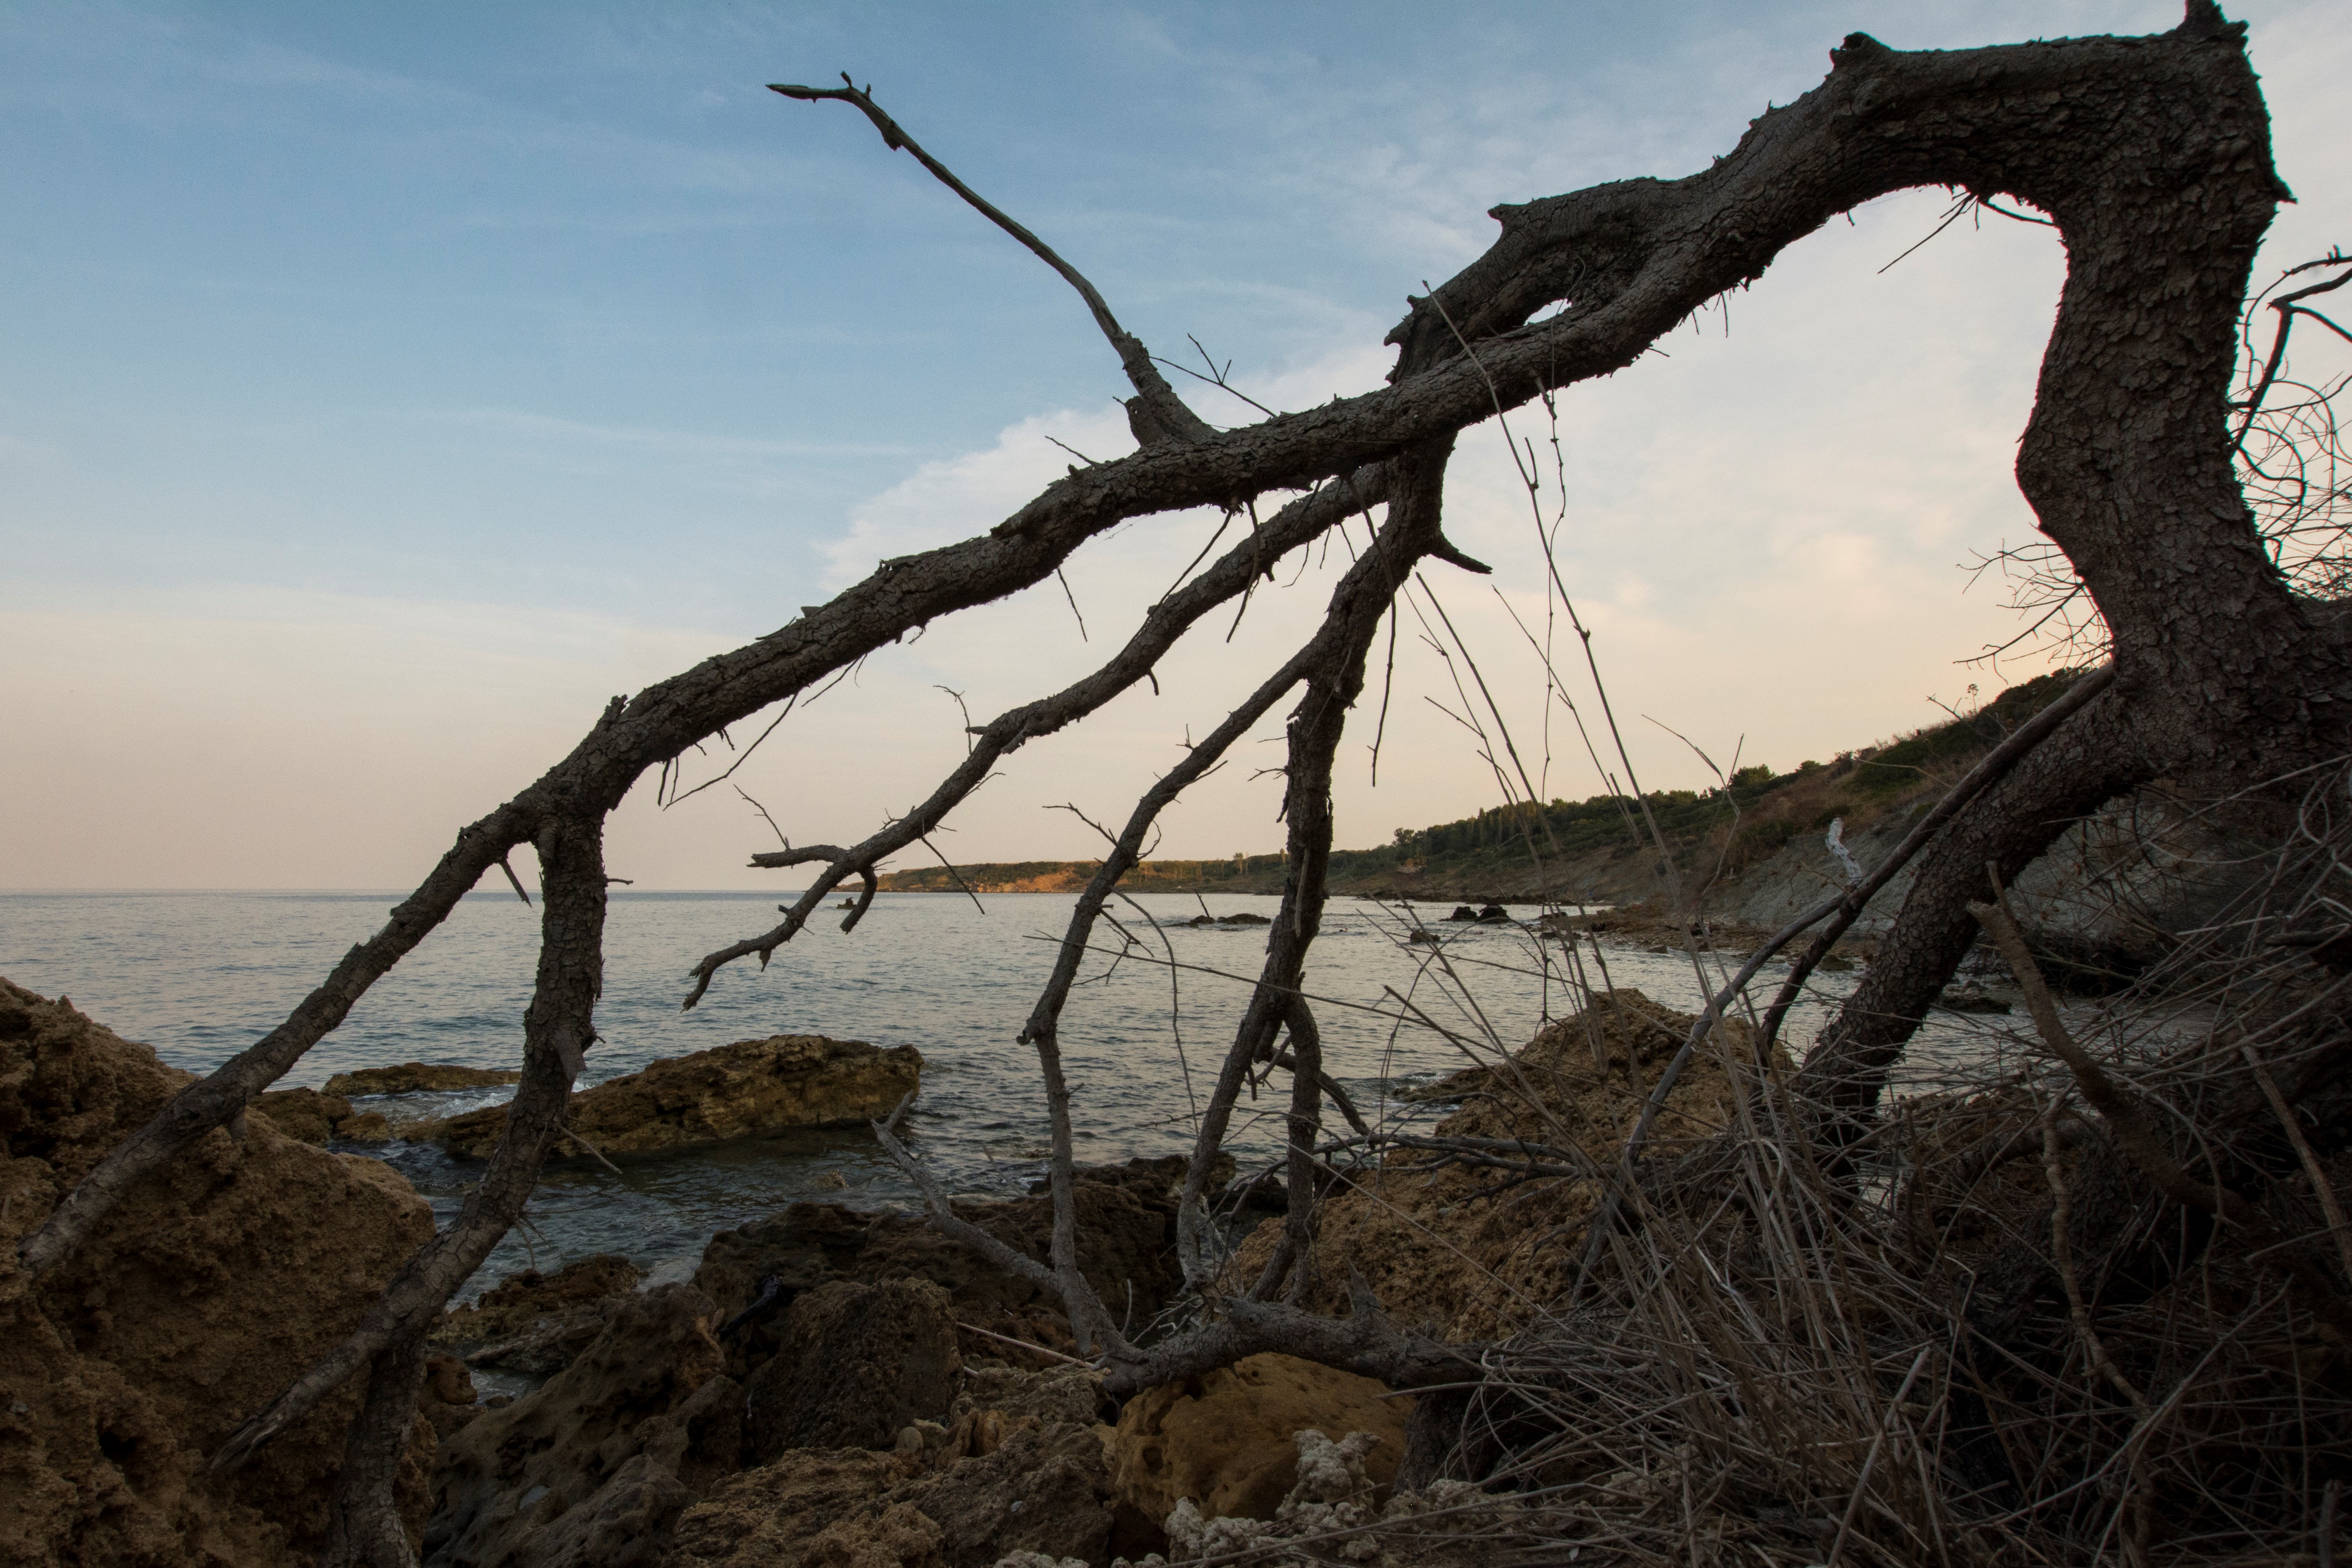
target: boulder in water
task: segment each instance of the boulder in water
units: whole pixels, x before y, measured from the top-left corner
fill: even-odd
[[[676,1058],[667,1058],[572,1096],[565,1124],[581,1141],[602,1154],[639,1153],[711,1144],[792,1128],[854,1124],[880,1120],[919,1086],[921,1057],[911,1046],[885,1049],[862,1042],[790,1035],[740,1042]],[[404,1139],[436,1141],[460,1156],[487,1158],[505,1129],[507,1110],[501,1106],[398,1129]],[[554,1153],[585,1156],[579,1143],[559,1139]]]
[[[1978,1015],[2009,1015],[2012,1005],[2007,1001],[1991,995],[1980,986],[1971,983],[1962,983],[1947,986],[1938,995],[1936,1005],[1950,1012]]]
[[[1457,905],[1446,918],[1449,921],[1463,922],[1475,921],[1479,917],[1477,911],[1467,905]]]
[[[411,1063],[335,1074],[327,1081],[322,1093],[346,1097],[401,1094],[429,1091],[445,1091],[516,1084],[521,1079],[519,1069],[491,1069],[447,1064]]]

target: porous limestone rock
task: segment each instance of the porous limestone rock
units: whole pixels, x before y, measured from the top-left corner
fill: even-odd
[[[326,1146],[339,1124],[352,1117],[353,1110],[348,1100],[303,1088],[268,1091],[255,1098],[251,1109],[268,1116],[282,1133],[314,1146]]]
[[[763,1461],[793,1448],[890,1448],[902,1430],[919,1419],[935,1421],[949,1413],[961,1369],[947,1291],[927,1280],[896,1279],[871,1286],[838,1280],[801,1295],[783,1316],[778,1352],[751,1377],[747,1391],[752,1454]]]
[[[693,1282],[730,1315],[751,1304],[772,1275],[789,1290],[807,1290],[836,1278],[869,1283],[894,1278],[927,1279],[949,1291],[954,1317],[963,1324],[1062,1352],[1075,1348],[1059,1301],[1028,1279],[996,1268],[920,1216],[861,1212],[838,1204],[797,1203],[773,1215],[711,1238]],[[1175,1157],[1079,1169],[1075,1184],[1080,1268],[1104,1301],[1139,1323],[1148,1321],[1181,1286],[1174,1248],[1176,1207],[1185,1161]],[[1052,1223],[1050,1198],[1039,1194],[1004,1201],[958,1202],[958,1215],[1041,1262],[1048,1258]],[[732,1373],[744,1376],[776,1349],[781,1313],[744,1325],[728,1342]],[[964,1350],[1018,1362],[1025,1353],[995,1341],[972,1337]]]
[[[885,1454],[856,1449],[793,1449],[770,1464],[722,1481],[678,1521],[673,1568],[987,1568],[1017,1552],[1097,1564],[1108,1561],[1112,1537],[1108,1480],[1099,1439],[1085,1426],[1032,1425],[1016,1428],[1003,1446],[983,1456],[950,1457],[935,1466],[920,1454]]]
[[[549,1376],[567,1365],[604,1331],[613,1300],[634,1292],[644,1272],[625,1258],[599,1253],[575,1261],[551,1275],[531,1268],[507,1279],[471,1304],[449,1309],[427,1334],[428,1345],[461,1351],[467,1364],[538,1376]]]
[[[559,1140],[551,1157],[641,1153],[718,1143],[791,1128],[856,1124],[882,1119],[919,1085],[921,1057],[912,1047],[883,1047],[815,1036],[781,1035],[660,1060],[574,1095],[566,1112],[566,1128],[578,1138]],[[487,1158],[505,1129],[508,1110],[499,1106],[398,1128],[404,1139],[436,1141],[458,1156]]]
[[[724,1375],[708,1298],[681,1284],[617,1299],[604,1331],[585,1352],[541,1388],[501,1408],[486,1409],[452,1436],[434,1474],[433,1512],[424,1537],[430,1562],[450,1568],[620,1568],[659,1563],[668,1549],[670,1527],[693,1499],[738,1466],[741,1436],[742,1391]]]
[[[327,1506],[361,1387],[349,1384],[232,1475],[214,1476],[206,1464],[226,1437],[353,1328],[400,1266],[434,1233],[430,1207],[381,1162],[322,1152],[287,1136],[265,1115],[247,1115],[240,1137],[218,1129],[129,1193],[77,1252],[29,1289],[14,1268],[0,1275],[0,1563],[61,1568],[126,1568],[163,1563],[278,1568],[311,1563],[324,1542]],[[162,1066],[149,1047],[126,1042],[73,1008],[0,980],[0,1247],[7,1256],[110,1149],[146,1122],[192,1075]],[[420,1419],[398,1493],[421,1524],[432,1430]]]
[[[1269,1520],[1297,1482],[1297,1435],[1312,1429],[1336,1440],[1359,1431],[1377,1441],[1363,1462],[1374,1486],[1385,1488],[1394,1479],[1412,1403],[1376,1381],[1270,1352],[1245,1358],[1232,1366],[1151,1389],[1129,1400],[1108,1443],[1116,1497],[1149,1519],[1165,1520],[1182,1499],[1192,1499],[1202,1516]]]
[[[490,1069],[454,1065],[413,1063],[334,1074],[322,1089],[325,1094],[350,1097],[393,1095],[428,1091],[445,1091],[516,1084],[521,1080],[519,1069]]]
[[[452,1356],[437,1355],[427,1358],[424,1370],[424,1385],[420,1392],[419,1409],[442,1444],[483,1410],[466,1364]]]

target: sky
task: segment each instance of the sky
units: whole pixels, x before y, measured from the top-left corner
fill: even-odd
[[[839,105],[787,102],[762,84],[856,77],[935,154],[1065,253],[1146,342],[1285,409],[1379,385],[1405,294],[1453,274],[1492,240],[1487,207],[1635,174],[1685,174],[1730,147],[1751,117],[1816,85],[1847,31],[1916,48],[2172,26],[2163,0],[1464,5],[1446,9],[1352,5],[1,5],[0,574],[0,888],[405,887],[456,835],[567,752],[606,701],[775,628],[893,556],[984,530],[1076,460],[1128,451],[1118,367],[1075,293]],[[1807,240],[1638,365],[1516,418],[1633,765],[1648,787],[1702,787],[1736,758],[1784,769],[1919,726],[2041,666],[1963,664],[2017,622],[1962,563],[2033,530],[2011,469],[2064,265],[2049,229],[1965,221],[1891,267],[1949,200],[1932,190],[1884,198]],[[1084,548],[1056,583],[938,625],[785,720],[725,784],[664,811],[643,784],[613,821],[612,869],[646,888],[762,887],[744,859],[773,840],[748,794],[797,842],[854,842],[920,799],[963,752],[956,691],[980,723],[1107,658],[1218,524],[1187,514],[1138,521]],[[1176,650],[1160,682],[1013,756],[939,841],[959,861],[1087,856],[1108,823],[1311,630],[1346,560],[1336,542]],[[1539,792],[1576,799],[1605,788],[1512,615],[1546,636],[1537,528],[1500,429],[1466,431],[1448,484],[1449,534],[1496,574],[1424,573],[1487,682]],[[1339,845],[1359,847],[1500,801],[1421,604],[1351,726],[1336,789]],[[2352,26],[2328,3],[2242,4],[2292,187],[2256,278],[2352,239]],[[1279,713],[1164,819],[1163,857],[1265,852],[1279,846]],[[1186,381],[1204,417],[1244,423],[1246,404]],[[737,761],[716,744],[689,783]]]

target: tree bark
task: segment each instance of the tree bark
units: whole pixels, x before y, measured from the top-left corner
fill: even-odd
[[[1987,862],[2010,881],[2074,822],[2121,793],[2160,776],[2239,790],[2342,749],[2352,698],[2344,644],[2272,566],[2234,472],[2228,398],[2252,260],[2284,187],[2271,168],[2266,112],[2242,49],[2242,24],[2225,24],[2210,4],[2192,3],[2182,26],[2158,39],[2106,42],[2163,58],[2168,91],[2094,76],[2044,83],[2039,94],[2053,132],[2036,142],[1993,146],[1999,189],[2040,205],[2058,225],[2069,252],[2067,279],[2016,470],[2042,530],[2063,549],[2113,634],[2116,688],[1951,826],[1928,853],[1874,963],[1807,1058],[1800,1083],[1846,1128],[1874,1107],[1888,1069],[1976,935],[1965,903],[1988,892]]]
[[[320,1560],[320,1568],[415,1568],[417,1561],[394,1497],[398,1473],[417,1415],[423,1364],[423,1329],[395,1338],[372,1358],[364,1403],[347,1431],[345,1456],[330,1504],[328,1544]]]

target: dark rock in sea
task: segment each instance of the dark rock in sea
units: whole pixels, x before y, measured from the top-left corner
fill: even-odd
[[[789,1448],[893,1447],[900,1431],[919,1420],[937,1421],[950,1411],[961,1366],[948,1292],[928,1280],[893,1279],[874,1286],[839,1280],[799,1296],[778,1326],[779,1350],[751,1379],[747,1388],[751,1454],[764,1463]]]
[[[464,1066],[413,1063],[332,1075],[322,1091],[327,1094],[349,1097],[451,1090],[515,1084],[520,1080],[520,1072],[513,1069],[488,1069]]]
[[[1947,986],[1937,998],[1937,1005],[1948,1011],[1965,1014],[2006,1015],[2011,1012],[2011,1003],[1993,996],[1973,983]]]
[[[1479,917],[1478,913],[1467,905],[1457,905],[1451,914],[1446,917],[1449,921],[1465,922],[1475,921]]]
[[[1220,918],[1222,923],[1242,926],[1268,926],[1272,923],[1271,917],[1247,912],[1238,912]]]
[[[1486,924],[1509,923],[1511,918],[1506,909],[1498,904],[1487,903],[1479,910],[1475,918],[1479,923]]]
[[[671,1526],[695,1498],[740,1467],[743,1404],[740,1387],[723,1374],[723,1359],[711,1331],[717,1313],[709,1300],[687,1286],[667,1285],[619,1300],[597,1339],[578,1359],[541,1388],[501,1408],[486,1408],[450,1437],[435,1470],[434,1510],[424,1537],[426,1559],[456,1568],[559,1563],[582,1568],[655,1568],[671,1551]]]

